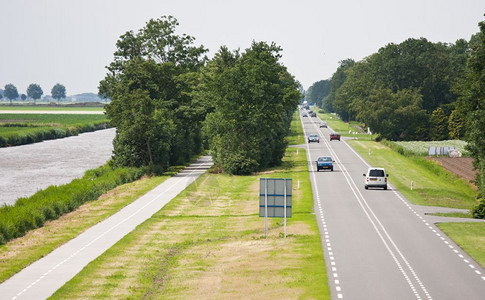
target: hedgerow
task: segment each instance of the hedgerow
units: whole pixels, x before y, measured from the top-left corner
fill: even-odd
[[[71,183],[59,186],[51,186],[44,190],[38,192],[31,197],[18,199],[14,205],[4,205],[0,207],[0,245],[5,243],[15,238],[23,236],[30,230],[41,227],[49,220],[54,220],[66,213],[73,211],[86,202],[96,200],[104,193],[122,184],[134,181],[140,178],[146,171],[140,168],[118,168],[114,169],[107,165],[86,172],[82,178],[73,180]]]

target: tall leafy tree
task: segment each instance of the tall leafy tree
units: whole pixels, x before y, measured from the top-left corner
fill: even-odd
[[[10,100],[10,105],[12,105],[12,100],[17,99],[19,96],[19,94],[16,87],[12,84],[7,84],[6,86],[5,84],[4,94],[6,98]]]
[[[485,104],[485,21],[481,21],[478,25],[480,30],[474,37],[471,47],[471,53],[467,63],[465,80],[461,83],[457,89],[460,93],[459,110],[465,115],[467,122],[466,139],[468,142],[468,148],[475,160],[475,164],[478,170],[477,181],[479,188],[479,194],[481,198],[485,198]]]
[[[324,107],[323,106],[323,99],[329,94],[330,90],[330,80],[322,80],[314,83],[309,89],[307,95],[307,101],[313,103],[319,107],[326,108]]]
[[[43,94],[43,91],[40,85],[32,83],[32,84],[29,85],[27,89],[27,93],[28,97],[34,99],[34,105],[36,102],[36,100],[40,99]]]
[[[60,102],[60,99],[62,99],[66,97],[66,89],[64,85],[57,83],[56,86],[55,84],[51,90],[51,94],[54,99],[57,99],[59,105]]]
[[[344,113],[348,111],[348,108],[341,104],[337,103],[337,105],[335,103],[337,91],[340,87],[346,80],[346,70],[352,67],[355,63],[355,61],[351,59],[347,59],[339,62],[339,66],[336,71],[332,76],[331,80],[330,89],[328,96],[323,100],[323,106],[328,108],[330,112],[336,112],[342,116],[344,120],[348,120],[348,116]],[[337,112],[336,106],[339,108]]]
[[[106,107],[107,115],[112,125],[117,126],[117,133],[114,142],[114,164],[129,166],[158,165],[165,167],[169,165],[185,163],[193,155],[202,149],[201,123],[205,117],[205,108],[199,103],[194,102],[192,94],[198,79],[198,69],[205,64],[207,50],[202,46],[193,45],[195,38],[184,34],[180,36],[174,33],[179,22],[171,16],[149,20],[145,26],[136,33],[130,31],[121,36],[117,43],[114,61],[107,67],[110,72],[100,83],[99,94],[112,99]]]
[[[438,140],[436,141],[444,140],[448,138],[448,122],[449,116],[446,116],[442,108],[438,107],[439,108],[435,109],[431,115],[430,120],[430,131],[429,135],[431,140]]]
[[[281,48],[273,44],[269,45],[263,42],[253,42],[251,48],[246,49],[243,53],[236,51],[232,52],[223,46],[208,65],[203,76],[204,80],[200,88],[200,98],[208,99],[213,106],[212,111],[207,116],[205,131],[208,137],[211,151],[215,164],[225,172],[232,174],[248,174],[266,167],[275,165],[280,163],[286,147],[286,142],[284,137],[288,134],[292,113],[301,97],[299,90],[299,85],[287,71],[285,67],[279,63]]]
[[[448,129],[449,137],[452,139],[460,139],[460,140],[464,138],[465,130],[465,118],[461,112],[456,109],[451,112],[451,113],[448,120]]]

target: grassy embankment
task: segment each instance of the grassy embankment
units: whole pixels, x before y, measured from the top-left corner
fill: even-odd
[[[232,176],[208,173],[203,175],[162,209],[86,267],[75,277],[53,295],[53,299],[78,298],[158,298],[169,299],[192,298],[281,298],[330,299],[321,243],[315,218],[312,212],[313,200],[304,150],[288,148],[281,167],[250,176]],[[293,190],[293,217],[288,219],[287,238],[282,238],[283,228],[281,219],[269,219],[269,237],[264,239],[264,219],[258,216],[259,195],[259,181],[260,177],[292,178],[294,183]],[[302,131],[293,131],[290,140],[303,144]],[[296,188],[299,179],[300,189]],[[298,127],[300,122],[293,122]]]
[[[8,145],[14,146],[33,143],[51,139],[61,138],[78,134],[84,132],[90,132],[100,129],[107,128],[108,121],[105,115],[99,114],[89,114],[85,115],[69,114],[40,114],[0,114],[0,147],[4,147]]]
[[[390,175],[389,180],[412,204],[468,209],[473,208],[477,203],[475,199],[476,193],[472,186],[464,180],[449,172],[436,163],[425,159],[422,155],[412,156],[405,156],[378,142],[372,141],[368,135],[347,135],[357,137],[357,139],[347,141],[367,162],[374,166],[384,167]],[[485,223],[441,223],[437,225],[478,262],[485,267]],[[343,131],[348,125],[330,114],[320,114],[321,120],[327,120],[330,127],[337,131]],[[444,216],[456,216],[463,217],[463,214],[440,214]],[[413,180],[413,191],[410,187]],[[471,213],[464,216],[471,217]]]

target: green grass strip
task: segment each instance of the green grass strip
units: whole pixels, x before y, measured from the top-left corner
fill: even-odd
[[[288,147],[282,167],[251,176],[232,176],[221,174],[204,174],[151,218],[143,223],[95,260],[53,295],[52,299],[81,298],[85,299],[140,298],[187,299],[203,296],[207,298],[245,298],[252,294],[270,298],[274,297],[308,299],[330,299],[330,294],[318,227],[313,210],[313,199],[305,151]],[[270,219],[269,239],[264,239],[264,219],[258,216],[259,196],[259,181],[260,177],[273,178],[293,178],[293,217],[288,220],[288,237],[284,240],[282,219]]]
[[[436,225],[455,242],[475,260],[483,267],[485,268],[485,223],[440,223]]]

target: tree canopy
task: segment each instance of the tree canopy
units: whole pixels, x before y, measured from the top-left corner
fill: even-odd
[[[208,99],[213,107],[207,116],[205,132],[209,139],[210,150],[216,165],[226,172],[232,174],[248,174],[280,163],[285,151],[286,143],[284,137],[288,134],[292,115],[301,97],[299,90],[299,85],[279,61],[281,48],[273,44],[269,45],[263,42],[253,42],[251,46],[243,52],[237,51],[230,52],[227,48],[222,47],[205,69],[203,82],[200,88],[199,95],[200,99]]]
[[[204,107],[193,100],[192,91],[198,79],[198,69],[204,64],[206,48],[193,45],[195,38],[185,35],[179,36],[175,34],[175,28],[178,24],[176,19],[170,16],[151,20],[136,34],[130,31],[121,36],[117,43],[114,61],[108,66],[109,74],[100,82],[99,93],[111,98],[111,103],[106,106],[107,115],[112,125],[117,127],[117,133],[114,142],[114,162],[119,165],[132,166],[159,165],[163,167],[187,162],[190,157],[202,149],[202,140],[200,132],[201,124],[205,116]]]
[[[53,98],[58,100],[58,104],[61,98],[62,99],[66,97],[66,89],[64,85],[57,83],[56,86],[55,84],[51,90],[51,94]]]
[[[456,89],[460,96],[458,104],[458,108],[460,112],[466,119],[466,131],[465,138],[468,143],[468,148],[475,159],[475,163],[479,172],[477,179],[477,183],[479,187],[480,197],[485,198],[485,105],[485,20],[479,23],[480,31],[472,38],[470,56],[467,62],[464,80],[460,82]]]
[[[12,100],[17,99],[19,96],[19,94],[16,87],[12,84],[6,84],[4,90],[4,96],[8,99],[10,100],[10,104],[12,104]]]
[[[43,94],[43,91],[40,85],[32,83],[32,84],[29,85],[27,89],[27,96],[30,98],[34,99],[34,104],[36,100],[40,99]]]

